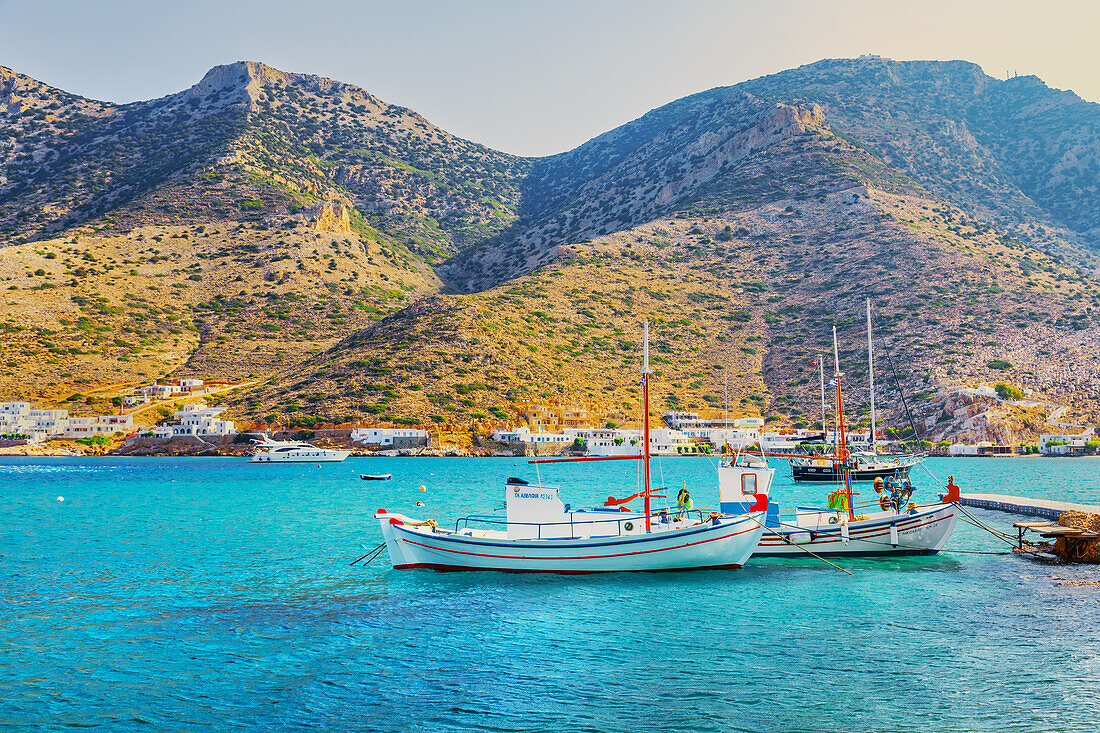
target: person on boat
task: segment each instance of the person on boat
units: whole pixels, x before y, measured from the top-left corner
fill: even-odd
[[[679,510],[678,519],[682,519],[686,514],[687,511],[693,509],[693,502],[688,491],[684,487],[678,492],[677,505]]]

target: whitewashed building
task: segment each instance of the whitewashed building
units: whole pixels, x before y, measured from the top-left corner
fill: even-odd
[[[641,455],[642,431],[630,429],[592,428],[569,428],[564,431],[570,442],[579,437],[586,448],[587,456],[618,456]],[[650,429],[650,455],[675,455],[698,452],[699,448],[696,442],[680,431],[669,428],[662,427]]]
[[[179,385],[161,384],[155,384],[146,386],[141,389],[141,393],[148,396],[162,399],[167,398],[173,395],[177,395],[182,393],[182,389]]]
[[[210,407],[203,405],[186,405],[173,413],[173,422],[165,425],[155,427],[152,431],[155,437],[165,438],[194,436],[199,437],[214,437],[236,435],[237,431],[233,421],[221,420],[218,416],[227,408],[221,407]]]
[[[574,438],[563,433],[552,433],[540,431],[531,431],[526,425],[514,428],[506,428],[498,429],[493,432],[493,440],[512,443],[544,443],[553,444],[572,443]]]
[[[356,442],[360,442],[369,445],[376,445],[396,449],[410,448],[428,445],[428,431],[419,429],[403,428],[358,428],[351,431],[351,439]]]
[[[727,444],[735,451],[753,445],[759,441],[760,435],[758,430],[751,428],[710,428],[685,428],[681,431],[689,437],[707,443],[713,447],[718,449]]]
[[[57,434],[61,437],[70,438],[80,438],[98,435],[111,435],[115,433],[128,433],[134,429],[133,419],[131,415],[107,415],[105,416],[83,417],[69,417],[63,432]]]
[[[33,440],[44,440],[52,437],[73,438],[80,438],[103,434],[109,435],[119,432],[129,432],[134,429],[133,418],[129,415],[105,415],[89,417],[70,417],[68,411],[63,409],[32,409],[29,403],[0,403],[0,434],[14,434],[27,435]]]
[[[1091,431],[1086,431],[1076,435],[1060,434],[1041,434],[1039,441],[1039,448],[1041,453],[1048,455],[1073,455],[1084,451],[1086,442],[1094,438]]]

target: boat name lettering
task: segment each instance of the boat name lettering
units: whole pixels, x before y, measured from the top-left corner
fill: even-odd
[[[549,493],[516,492],[516,497],[526,499],[542,499],[546,500],[555,498],[553,494]]]

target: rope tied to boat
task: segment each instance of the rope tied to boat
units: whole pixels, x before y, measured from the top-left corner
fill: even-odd
[[[789,545],[794,546],[821,561],[851,576],[853,573],[820,556],[804,547],[790,541],[790,539],[761,523],[749,514],[748,518],[766,530],[779,537],[784,542]]]
[[[348,565],[353,566],[369,556],[369,558],[362,564],[367,565],[377,557],[386,546],[385,542],[384,542],[373,548],[367,553],[361,556]]]

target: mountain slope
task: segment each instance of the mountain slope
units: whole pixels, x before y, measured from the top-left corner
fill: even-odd
[[[1031,248],[988,229],[952,231],[965,216],[959,210],[913,195],[859,187],[801,201],[790,199],[743,209],[736,215],[665,218],[569,247],[565,255],[537,272],[475,294],[435,296],[399,311],[250,391],[235,404],[274,425],[305,426],[361,419],[449,425],[453,428],[506,423],[514,404],[557,401],[587,406],[598,420],[632,425],[637,419],[640,320],[651,320],[656,374],[653,393],[655,409],[693,409],[716,417],[722,414],[727,387],[733,414],[758,414],[779,425],[805,425],[818,420],[816,357],[831,350],[831,326],[838,326],[853,425],[867,422],[863,297],[873,298],[879,339],[880,420],[901,430],[906,424],[894,382],[895,371],[918,416],[942,431],[975,415],[945,418],[932,397],[941,386],[1003,381],[1075,406],[1074,415],[1099,419],[1100,357],[1091,328],[1074,329],[1100,301],[1100,289],[1048,256],[1032,259]],[[1030,414],[1000,432],[1002,440],[1033,440],[1044,424],[1042,415]],[[1072,377],[1048,356],[1056,352],[1075,364]]]
[[[515,180],[525,171],[526,161],[452,136],[408,109],[386,104],[358,88],[320,77],[285,73],[251,61],[214,68],[192,89],[160,99],[121,106],[94,102],[65,94],[3,68],[0,72],[0,140],[4,140],[0,187],[0,238],[15,241],[38,237],[107,215],[122,231],[140,225],[250,219],[293,212],[328,199],[350,205],[357,228],[377,239],[434,258],[496,232],[513,219],[518,196]]]
[[[1033,224],[1036,217],[1063,226],[1095,246],[1100,244],[1100,210],[1084,203],[1100,195],[1100,105],[1084,101],[1071,92],[1049,89],[1034,75],[1001,80],[987,76],[977,65],[966,62],[898,61],[874,58],[826,60],[738,85],[761,97],[793,104],[818,104],[834,127],[857,138],[889,164],[972,213],[1004,223]]]
[[[258,382],[231,400],[235,416],[305,426],[352,419],[443,422],[463,429],[509,418],[517,399],[583,401],[601,421],[624,422],[636,415],[636,323],[648,317],[658,335],[659,404],[715,411],[728,384],[734,406],[786,425],[812,422],[815,401],[810,362],[837,324],[856,402],[860,399],[862,298],[873,297],[902,388],[917,396],[927,436],[999,429],[998,439],[1030,439],[1044,424],[1039,402],[1065,403],[1075,419],[1100,420],[1100,303],[1094,237],[1098,107],[1029,79],[994,80],[969,63],[832,60],[677,100],[564,154],[522,159],[462,140],[351,85],[245,62],[215,68],[192,89],[154,101],[115,105],[84,100],[4,70],[0,85],[0,245],[0,274],[9,310],[0,321],[0,393],[47,401],[103,383],[132,383],[171,372]],[[957,388],[996,380],[1032,390],[1037,399],[1024,405],[965,403]],[[901,414],[884,394],[888,421]]]
[[[903,178],[1022,239],[1076,258],[1085,253],[1080,243],[1100,247],[1100,211],[1090,203],[1100,195],[1100,106],[1046,87],[1032,77],[999,82],[967,62],[898,62],[882,59],[824,61],[730,87],[718,88],[675,101],[567,153],[535,161],[523,184],[520,221],[505,233],[455,257],[440,272],[459,289],[476,290],[548,262],[556,247],[686,209],[705,197],[713,205],[735,209],[770,195],[730,196],[730,184],[737,185],[740,165],[785,139],[803,143],[794,155],[807,154],[811,145],[826,146],[850,158],[857,150],[865,156],[850,182],[880,185],[885,179],[896,185]],[[795,174],[780,177],[780,194],[803,181]],[[805,194],[821,189],[820,183],[804,186]]]

